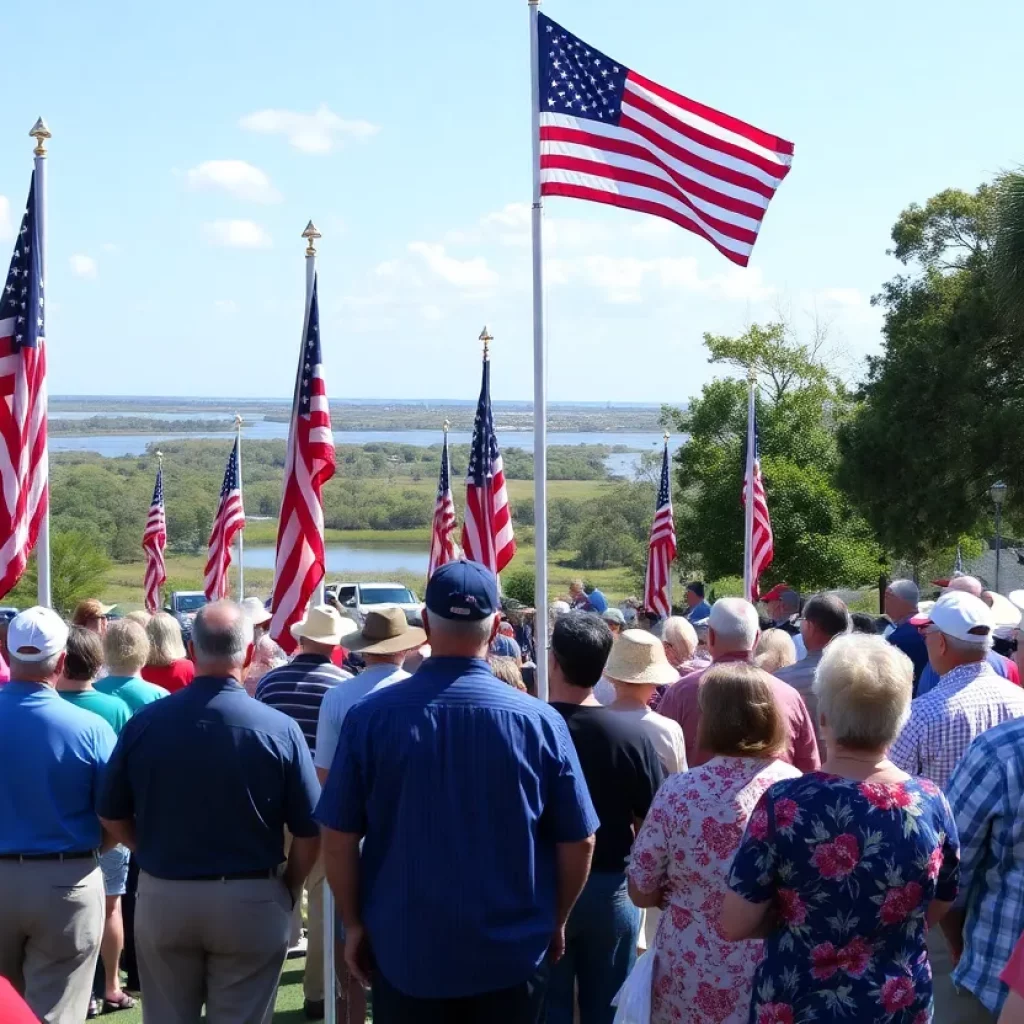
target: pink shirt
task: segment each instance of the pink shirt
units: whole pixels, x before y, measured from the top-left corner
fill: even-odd
[[[787,723],[789,738],[788,749],[779,757],[805,773],[816,770],[821,764],[812,721],[804,700],[794,688],[771,675],[773,693],[782,710]],[[698,745],[698,737],[701,714],[699,706],[699,690],[706,667],[684,676],[667,690],[658,708],[659,713],[678,722],[684,733],[688,763],[691,768],[704,764],[715,755]],[[719,657],[718,663],[749,660],[749,655],[740,652]]]

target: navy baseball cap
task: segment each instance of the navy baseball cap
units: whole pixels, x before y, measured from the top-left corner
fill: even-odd
[[[442,618],[457,621],[481,620],[496,613],[500,607],[496,577],[487,567],[479,563],[462,559],[447,563],[436,570],[428,582],[425,597],[427,611]]]

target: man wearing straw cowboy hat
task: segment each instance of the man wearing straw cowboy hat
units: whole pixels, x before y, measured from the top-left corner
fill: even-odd
[[[332,606],[324,604],[311,607],[303,620],[291,626],[291,633],[299,643],[299,650],[291,662],[266,673],[255,688],[255,699],[284,713],[298,723],[315,760],[318,722],[323,702],[328,693],[342,683],[351,680],[351,675],[333,664],[331,655],[358,626],[353,620],[345,618]],[[323,938],[323,891],[324,877],[322,860],[318,860],[306,880],[307,906],[307,956],[303,981],[305,1013],[308,1019],[321,1019],[324,1013]],[[292,946],[296,945],[301,936],[302,920],[301,900],[297,900],[293,915]]]

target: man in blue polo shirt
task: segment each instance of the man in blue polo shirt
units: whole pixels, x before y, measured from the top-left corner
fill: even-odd
[[[899,649],[910,658],[914,668],[913,680],[914,694],[916,695],[922,673],[928,665],[928,653],[925,641],[917,626],[909,621],[917,612],[921,594],[916,583],[909,579],[896,579],[889,584],[884,594],[884,611],[894,624],[894,628],[886,638],[889,643]]]
[[[318,826],[312,816],[319,790],[308,746],[296,721],[248,696],[241,683],[253,652],[253,625],[235,602],[219,601],[199,610],[190,640],[197,673],[191,685],[138,711],[122,731],[101,787],[99,813],[116,839],[134,849],[140,866],[136,943],[147,1021],[198,1021],[205,1002],[207,1020],[259,1024],[271,1006],[288,946],[294,901],[319,852]],[[293,836],[283,875],[285,826]]]
[[[8,629],[11,681],[0,690],[0,975],[12,981],[34,1013],[50,1024],[80,1024],[87,1014],[104,921],[104,885],[96,854],[104,838],[95,807],[98,777],[115,744],[114,731],[103,719],[60,698],[54,687],[63,670],[68,629],[56,612],[35,606],[14,617]]]
[[[684,598],[687,608],[684,617],[692,623],[707,619],[710,615],[711,607],[705,599],[705,588],[703,582],[693,581],[688,583],[684,592]]]
[[[438,569],[427,584],[424,621],[433,654],[410,679],[372,694],[348,712],[316,815],[324,826],[324,861],[346,927],[345,960],[354,975],[373,988],[374,1024],[534,1024],[539,1020],[547,964],[563,955],[567,917],[588,876],[598,822],[565,721],[554,709],[495,680],[484,658],[498,627],[498,596],[495,575],[478,563],[457,560]]]

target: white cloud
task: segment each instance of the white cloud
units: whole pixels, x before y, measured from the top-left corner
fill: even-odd
[[[13,225],[11,221],[9,200],[4,196],[0,195],[0,238],[6,238],[13,235]]]
[[[379,127],[366,121],[344,119],[333,112],[323,103],[315,113],[309,114],[285,110],[267,109],[242,117],[239,125],[245,130],[263,134],[284,135],[293,147],[305,153],[316,154],[326,153],[338,148],[347,140],[363,141],[379,132]]]
[[[263,227],[250,220],[219,220],[203,224],[203,230],[208,242],[213,245],[236,248],[269,248],[272,244],[269,236]]]
[[[224,315],[233,315],[238,312],[239,306],[234,300],[225,300],[215,300],[214,307],[217,312]]]
[[[488,265],[483,257],[461,260],[447,255],[443,245],[423,242],[413,242],[408,245],[409,251],[422,257],[429,269],[449,283],[458,288],[471,289],[479,289],[489,287],[497,283],[498,276]]]
[[[95,259],[85,254],[75,254],[70,257],[70,262],[72,273],[79,278],[88,279],[96,279],[98,272],[98,267]]]
[[[253,165],[241,160],[212,160],[203,163],[187,171],[187,180],[190,188],[194,190],[216,189],[224,191],[242,200],[260,203],[272,203],[281,201],[281,195],[272,185],[267,174]]]

